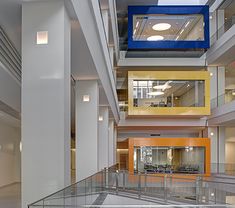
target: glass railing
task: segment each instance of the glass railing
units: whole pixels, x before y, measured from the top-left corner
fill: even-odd
[[[224,33],[226,32],[235,24],[234,17],[230,17],[232,18],[226,20],[224,24],[211,36],[210,41],[211,46],[220,38],[221,38]]]
[[[215,98],[211,99],[211,109],[222,106],[223,105],[231,102],[235,100],[235,95],[233,95],[233,92],[230,92],[223,94]]]
[[[211,166],[211,173],[216,174],[228,175],[235,176],[235,164],[233,163],[212,163]]]
[[[210,178],[200,176],[176,175],[160,175],[136,174],[131,174],[124,170],[117,170],[117,166],[112,167],[99,172],[83,180],[27,206],[30,208],[41,207],[45,208],[54,207],[106,207],[128,207],[128,200],[142,200],[141,206],[137,205],[130,207],[148,207],[150,201],[151,203],[151,207],[155,207],[167,205],[167,207],[181,207],[186,205],[196,207],[234,207],[235,203],[235,183],[215,181]],[[109,202],[113,202],[109,205],[106,201],[107,196],[109,196]]]

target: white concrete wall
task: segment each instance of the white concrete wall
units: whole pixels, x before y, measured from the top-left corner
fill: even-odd
[[[16,127],[14,127],[0,120],[0,187],[3,186],[17,182],[20,182],[20,169],[21,165],[20,163],[21,159],[20,148],[20,129]]]
[[[71,139],[70,118],[70,67],[70,21],[63,0],[55,1],[42,1],[24,2],[22,8],[22,107],[22,144],[23,148],[22,155],[22,207],[26,207],[28,204],[59,190],[70,184],[70,143]],[[40,31],[48,31],[48,44],[44,45],[36,45],[36,34]]]

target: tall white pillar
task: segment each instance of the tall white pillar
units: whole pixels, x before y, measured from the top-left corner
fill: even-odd
[[[59,190],[70,184],[70,29],[70,19],[65,8],[63,0],[55,1],[38,1],[24,2],[22,8],[22,207],[26,208],[28,204]]]
[[[219,106],[224,104],[225,102],[225,67],[221,66],[222,67],[218,67],[218,79],[217,77],[218,81],[217,83],[218,85],[218,102]]]
[[[114,148],[114,154],[113,152],[114,156],[113,155],[114,159],[113,157],[114,160],[113,163],[116,164],[117,162],[117,157],[116,159],[117,153],[116,154],[117,148],[117,127],[115,127],[114,130],[114,145],[113,150]]]
[[[211,66],[207,68],[210,73],[210,86],[211,92],[210,90],[211,103],[211,107],[212,109],[223,104],[224,104],[225,98],[224,99],[225,89],[225,67],[221,67]]]
[[[109,161],[109,167],[113,165],[114,165],[114,120],[112,119],[113,120],[109,120],[109,142],[108,147],[109,145],[108,149]]]
[[[220,173],[224,171],[225,155],[225,127],[219,126],[217,127],[209,127],[208,130],[208,136],[211,140],[211,155],[212,171],[215,172],[219,171]]]
[[[108,130],[109,124],[109,111],[108,107],[105,107],[101,106],[103,107],[99,107],[99,132],[98,145],[99,163],[99,170],[101,170],[108,166],[108,146],[109,134]]]
[[[76,181],[79,181],[97,172],[98,170],[98,115],[99,111],[98,107],[99,103],[99,91],[98,84],[97,80],[86,80],[82,81],[77,81],[76,84]]]

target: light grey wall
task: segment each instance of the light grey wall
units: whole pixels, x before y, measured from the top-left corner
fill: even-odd
[[[20,182],[20,171],[21,166],[20,161],[21,161],[20,146],[20,128],[14,127],[1,121],[0,122],[0,187],[3,186],[16,182]]]

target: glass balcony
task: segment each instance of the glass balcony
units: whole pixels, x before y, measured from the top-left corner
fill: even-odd
[[[128,6],[128,49],[132,50],[147,49],[155,50],[162,49],[174,50],[185,49],[205,49],[209,48],[210,44],[209,35],[209,6],[205,5],[206,6]]]
[[[147,115],[151,116],[178,115],[210,115],[210,110],[209,79],[210,81],[209,73],[204,71],[195,72],[191,71],[186,71],[182,72],[176,71],[154,71],[144,72],[130,71],[128,75],[128,115]]]

